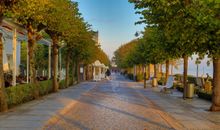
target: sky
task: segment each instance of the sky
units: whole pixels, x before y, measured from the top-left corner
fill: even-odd
[[[142,31],[144,29],[144,25],[135,25],[135,24],[139,19],[139,15],[135,14],[134,5],[128,2],[128,0],[76,0],[79,4],[79,9],[86,22],[87,22],[92,25],[92,29],[95,31],[99,31],[99,42],[101,43],[101,47],[107,54],[110,58],[112,58],[114,51],[120,46],[136,38],[134,34],[138,31]]]

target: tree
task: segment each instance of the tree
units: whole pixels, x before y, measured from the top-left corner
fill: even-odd
[[[93,53],[97,54],[95,56],[98,61],[99,59],[99,61],[107,66],[110,66],[110,61],[108,56],[107,55],[101,48],[97,47],[96,48],[95,50],[97,50]]]
[[[156,80],[157,76],[157,64],[163,62],[166,58],[166,54],[167,54],[164,49],[162,45],[163,43],[163,32],[162,32],[156,27],[150,27],[146,29],[142,40],[140,45],[141,45],[143,49],[144,57],[145,58],[147,63],[150,64],[154,64],[154,77]]]
[[[114,52],[115,60],[116,63],[119,68],[125,68],[132,67],[134,64],[132,58],[127,58],[129,57],[129,53],[132,52],[132,51],[135,47],[137,44],[137,40],[132,40],[132,41],[128,43],[123,45],[120,47]]]
[[[4,77],[3,64],[3,43],[2,39],[3,35],[4,34],[0,33],[0,111],[7,111],[8,107],[6,98],[5,85]],[[20,1],[18,0],[1,0],[0,3],[0,25],[1,25],[5,14],[6,16],[9,10],[10,12],[12,9],[12,8],[17,1]]]
[[[130,66],[132,66],[140,64],[142,65],[143,74],[144,78],[144,88],[146,88],[146,65],[148,65],[149,67],[150,63],[148,61],[147,57],[146,59],[145,52],[144,54],[146,48],[143,46],[146,46],[142,43],[144,43],[143,41],[143,37],[142,39],[138,39],[136,46],[135,45],[134,49],[131,50],[127,57],[127,61]]]
[[[70,20],[71,22],[73,15],[74,17],[74,13],[71,7],[71,4],[72,2],[68,0],[50,0],[51,5],[48,10],[49,10],[45,15],[44,17],[45,23],[46,28],[45,29],[46,33],[51,37],[52,41],[52,52],[53,62],[52,67],[53,73],[53,91],[56,92],[57,92],[59,88],[58,83],[58,79],[57,75],[58,75],[57,69],[58,63],[58,49],[60,46],[61,42],[60,41],[62,35],[63,37],[63,32],[65,32],[70,29],[71,29]],[[65,14],[64,12],[65,10]]]
[[[47,69],[48,65],[48,49],[47,45],[42,44],[38,43],[36,46],[36,49],[34,49],[35,51],[34,53],[35,57],[34,62],[38,64],[34,64],[36,65],[34,66],[36,70],[39,70],[37,71],[42,73],[42,71]]]
[[[69,30],[67,30],[62,34],[64,34],[62,38],[65,41],[66,45],[64,49],[64,56],[66,56],[66,73],[65,86],[68,87],[69,85],[70,71],[70,59],[74,49],[73,49],[77,43],[80,38],[80,35],[82,31],[84,26],[84,22],[83,19],[78,11],[77,3],[73,2],[70,5],[71,9],[73,13],[73,16],[69,22],[70,22],[69,24],[71,25]],[[74,73],[72,76],[74,77]],[[75,57],[71,58],[74,59],[74,58]]]
[[[197,52],[201,55],[208,54],[210,58],[211,57],[212,57],[213,63],[213,88],[212,101],[212,105],[210,109],[212,111],[220,111],[220,79],[219,81],[220,73],[220,43],[219,45],[220,37],[220,14],[219,16],[220,8],[220,1],[218,0],[212,0],[204,1],[206,0],[200,1],[199,0],[192,3],[194,8],[190,8],[191,15],[196,19],[196,23],[198,31],[198,37],[196,37],[197,43]]]
[[[15,20],[16,21],[25,26],[27,30],[28,40],[28,49],[29,61],[30,77],[30,83],[32,83],[36,84],[37,81],[36,78],[35,58],[35,50],[36,42],[42,38],[40,31],[45,28],[44,23],[44,14],[49,10],[47,10],[50,4],[49,0],[23,0],[18,2],[17,2],[15,7],[13,11],[12,10],[12,15]],[[37,85],[36,85],[35,98],[39,98],[39,89]]]

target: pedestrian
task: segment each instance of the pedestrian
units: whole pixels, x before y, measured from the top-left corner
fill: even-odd
[[[109,75],[110,77],[111,73],[109,69],[108,68],[105,74],[107,79],[109,80]]]

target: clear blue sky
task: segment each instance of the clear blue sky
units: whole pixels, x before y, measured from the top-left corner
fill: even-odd
[[[85,20],[86,21],[92,25],[93,30],[97,30],[99,31],[99,35],[101,46],[106,53],[110,56],[110,59],[113,55],[113,52],[121,45],[128,42],[136,37],[134,35],[136,31],[142,31],[144,27],[144,25],[134,25],[135,22],[139,20],[139,16],[135,13],[134,6],[127,1],[129,0],[76,0],[79,4],[79,9],[83,16]]]

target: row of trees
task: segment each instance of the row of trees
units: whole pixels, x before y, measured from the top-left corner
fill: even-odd
[[[142,15],[141,20],[136,24],[142,23],[146,23],[146,28],[141,39],[137,40],[139,41],[137,45],[133,50],[127,57],[127,65],[142,64],[157,64],[162,62],[166,62],[167,74],[168,76],[169,61],[173,59],[184,58],[184,91],[183,98],[187,97],[186,96],[187,77],[188,63],[188,57],[195,53],[199,54],[200,56],[209,55],[213,60],[214,71],[213,78],[213,103],[210,109],[212,111],[219,111],[220,109],[220,43],[220,14],[219,16],[220,8],[220,1],[216,0],[172,0],[174,1],[166,0],[128,0],[132,3],[134,3],[138,13]]]
[[[30,76],[30,83],[37,84],[36,75],[36,58],[34,57],[38,57],[35,49],[40,47],[36,47],[36,43],[44,36],[49,37],[52,41],[52,62],[53,60],[52,69],[53,91],[57,92],[59,88],[58,83],[58,74],[57,70],[58,62],[58,56],[59,48],[62,47],[64,51],[61,52],[65,56],[66,66],[66,86],[69,86],[70,68],[69,70],[71,64],[75,68],[81,63],[88,64],[93,62],[97,59],[103,61],[106,65],[109,64],[108,56],[103,52],[100,48],[96,46],[91,32],[90,25],[84,21],[78,9],[78,4],[70,0],[0,0],[0,25],[4,18],[9,18],[18,23],[22,25],[27,30],[28,42],[28,48]],[[0,111],[4,111],[7,110],[7,101],[4,84],[3,59],[3,45],[2,38],[3,34],[0,33]],[[39,98],[39,88],[35,88],[35,98]],[[100,55],[96,55],[98,51]],[[73,69],[71,70],[77,71]]]

